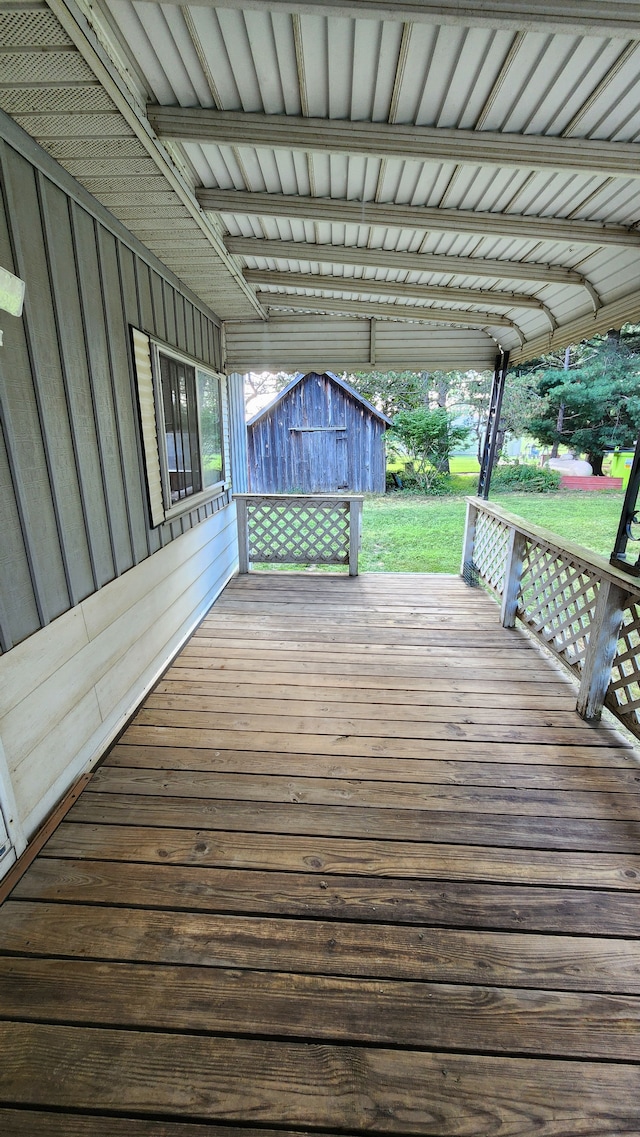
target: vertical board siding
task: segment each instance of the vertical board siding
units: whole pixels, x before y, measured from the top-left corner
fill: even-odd
[[[164,309],[164,298],[162,284],[162,280],[156,272],[151,271],[151,287],[154,321],[154,325],[156,329],[156,333],[161,339],[166,340],[166,323]]]
[[[3,242],[13,248],[14,271],[23,278],[27,272],[35,272],[33,286],[26,295],[20,335],[8,337],[1,354],[2,378],[1,386],[3,429],[29,561],[31,580],[41,625],[45,624],[68,607],[70,603],[61,548],[57,535],[56,506],[41,423],[38,392],[27,380],[34,365],[33,352],[42,357],[46,379],[55,382],[55,360],[49,358],[54,349],[50,302],[43,298],[43,288],[47,279],[47,269],[44,261],[34,171],[23,159],[12,165],[10,148],[3,146],[1,163],[7,214],[12,221],[11,231]],[[28,205],[37,212],[29,225]],[[43,303],[42,324],[38,324],[39,303]]]
[[[99,235],[100,266],[102,290],[104,301],[106,330],[112,378],[114,405],[116,415],[133,564],[138,564],[148,553],[145,531],[145,516],[141,497],[133,491],[131,472],[138,468],[138,450],[135,426],[136,411],[133,396],[127,347],[128,337],[128,328],[124,315],[117,241],[111,234],[101,228]]]
[[[86,550],[92,569],[91,591],[111,579],[114,572],[104,487],[98,456],[99,445],[87,355],[81,299],[76,277],[74,241],[68,199],[60,190],[43,179],[42,197],[45,202],[51,273],[51,293],[56,311],[58,330],[57,352],[66,378],[67,404],[66,414],[73,437],[77,463],[76,476],[77,492],[83,504]],[[32,379],[34,390],[45,384],[37,369]]]
[[[132,237],[129,243],[115,221],[113,231],[81,187],[73,199],[47,176],[53,161],[46,155],[32,160],[0,137],[0,263],[27,281],[24,318],[6,320],[5,346],[0,353],[2,436],[0,450],[1,513],[0,648],[6,651],[212,514],[212,506],[155,529],[150,518],[129,332],[133,325],[209,365],[220,365],[222,336],[215,317],[182,292],[179,285]]]
[[[256,422],[248,427],[248,466],[250,491],[259,493],[332,492],[385,492],[384,424],[358,399],[351,396],[326,374],[309,373]]]
[[[113,567],[110,578],[123,572],[133,564],[127,521],[124,487],[125,472],[121,465],[110,371],[104,308],[99,269],[96,224],[89,215],[74,204],[72,208],[72,221],[76,254],[76,262],[85,335],[89,377],[94,408],[99,456]]]
[[[152,301],[151,287],[149,267],[137,258],[135,260],[138,296],[141,324],[143,330],[152,333],[155,331],[155,325]]]
[[[32,585],[29,564],[22,533],[22,527],[13,487],[4,438],[4,433],[0,429],[0,580],[4,581],[0,594],[0,648],[6,652],[13,644],[28,635],[31,628],[40,621]]]

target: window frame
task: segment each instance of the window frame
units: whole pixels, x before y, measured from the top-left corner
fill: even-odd
[[[149,335],[152,374],[153,378],[157,436],[163,498],[165,509],[165,520],[171,520],[203,504],[222,493],[229,485],[225,447],[225,401],[223,395],[224,377],[212,368]],[[160,363],[161,355],[173,359],[193,369],[194,377],[196,408],[196,423],[198,439],[198,456],[201,480],[203,476],[202,463],[202,442],[200,424],[201,407],[198,380],[198,371],[218,382],[220,413],[222,477],[219,481],[193,494],[185,496],[174,503],[171,498],[163,393]]]
[[[143,459],[151,508],[151,527],[155,528],[203,506],[229,489],[231,482],[227,447],[228,411],[226,388],[226,376],[207,364],[187,354],[142,330],[132,327],[134,367],[136,373],[143,439]],[[193,369],[195,376],[196,423],[197,429],[199,472],[203,481],[202,442],[200,419],[201,407],[199,388],[199,373],[217,382],[219,395],[222,477],[212,485],[172,503],[171,494],[160,360],[163,355]],[[141,380],[149,394],[145,400],[142,394]],[[153,395],[153,416],[150,405],[151,386]],[[145,365],[143,355],[149,360]],[[161,492],[162,508],[159,500]]]

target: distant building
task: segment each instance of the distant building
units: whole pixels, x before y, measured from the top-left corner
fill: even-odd
[[[385,456],[384,433],[392,421],[374,407],[347,383],[330,372],[321,373],[298,374],[271,403],[247,423],[249,490],[256,493],[385,492]]]

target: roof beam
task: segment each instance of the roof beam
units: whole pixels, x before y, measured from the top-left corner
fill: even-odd
[[[244,276],[248,283],[255,285],[265,285],[280,288],[290,287],[318,289],[385,296],[397,296],[401,298],[465,304],[476,304],[510,308],[515,307],[542,310],[546,307],[539,299],[522,294],[429,286],[346,277],[312,274],[279,272],[268,270],[245,270]]]
[[[572,172],[610,177],[640,178],[640,146],[636,143],[440,128],[413,125],[334,120],[286,115],[270,115],[211,109],[149,106],[146,113],[160,139],[315,152],[357,154],[376,158],[439,162]]]
[[[237,190],[202,189],[197,191],[198,202],[205,211],[306,220],[358,225],[389,227],[438,232],[467,233],[477,236],[502,236],[523,240],[529,239],[603,246],[639,247],[640,232],[617,225],[605,225],[599,222],[451,209],[440,209],[432,207],[376,203]]]
[[[257,292],[257,298],[265,308],[347,313],[352,315],[378,318],[382,317],[419,322],[434,322],[473,327],[502,327],[516,330],[516,325],[502,314],[494,313],[462,312],[458,310],[428,309],[419,306],[350,300],[343,298],[338,299],[279,292]]]
[[[472,276],[501,280],[505,279],[583,286],[587,283],[579,272],[559,266],[528,262],[516,262],[468,257],[460,257],[387,250],[364,247],[323,244],[238,237],[225,237],[225,243],[229,252],[245,257],[305,261],[316,263],[355,265],[384,269],[397,269],[427,273]]]
[[[459,4],[457,0],[352,0],[270,0],[270,8],[275,11],[319,14],[329,16],[355,17],[436,24],[474,25],[515,28],[540,32],[544,30],[580,35],[596,35],[623,38],[640,38],[640,4],[633,0],[619,0],[615,3],[598,0],[554,0],[538,0],[534,6],[530,0],[467,0]],[[264,9],[264,0],[225,0],[225,8]],[[220,0],[197,0],[200,6],[220,6]],[[178,6],[186,6],[194,0],[174,0]]]

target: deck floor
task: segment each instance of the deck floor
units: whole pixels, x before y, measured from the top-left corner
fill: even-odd
[[[355,579],[301,573],[248,576],[232,581],[0,911],[0,1133],[20,1137],[196,1137],[206,1131],[226,1137],[305,1133],[584,1137],[640,1133],[640,766],[637,753],[613,730],[578,719],[573,686],[520,630],[502,630],[494,601],[453,577],[370,575]]]

